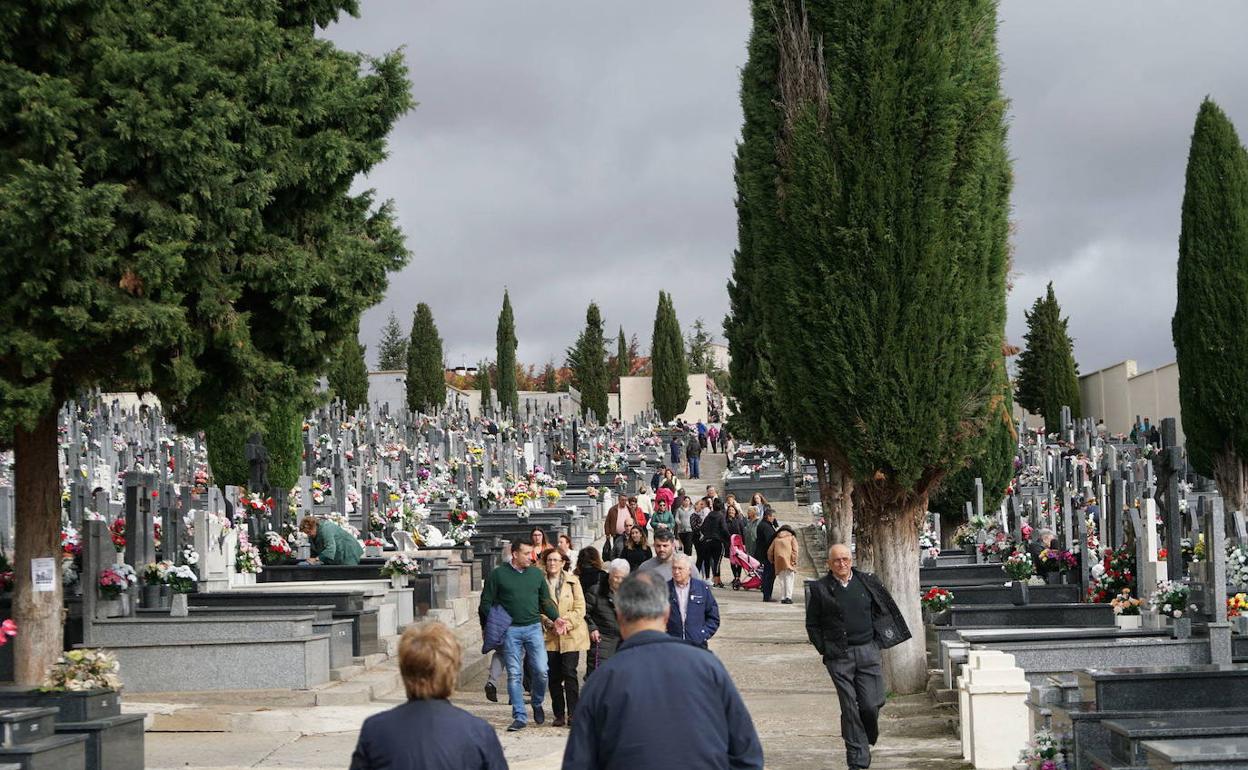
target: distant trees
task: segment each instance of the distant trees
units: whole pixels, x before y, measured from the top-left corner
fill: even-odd
[[[477,380],[477,387],[480,392],[481,402],[481,415],[485,417],[492,417],[494,412],[493,405],[494,401],[491,386],[491,377],[490,364],[485,361],[481,361],[478,367]]]
[[[1053,433],[1060,430],[1061,406],[1069,406],[1073,418],[1081,417],[1081,402],[1078,379],[1078,371],[1073,352],[1073,343],[1067,331],[1067,319],[1061,317],[1061,311],[1051,281],[1044,297],[1037,298],[1030,310],[1025,312],[1027,331],[1024,336],[1025,346],[1018,359],[1017,400],[1022,407],[1043,417],[1046,432]]]
[[[600,422],[610,419],[607,394],[609,382],[602,316],[597,305],[591,301],[587,309],[586,325],[575,343],[567,352],[567,364],[572,371],[572,383],[581,393],[581,412],[584,417],[591,411]]]
[[[704,320],[700,317],[694,323],[692,332],[686,337],[687,349],[688,372],[695,374],[712,374],[715,367],[715,361],[711,347],[712,337],[706,329]]]
[[[378,348],[378,369],[385,371],[394,371],[406,369],[407,363],[408,337],[403,331],[394,312],[390,312],[387,319]]]
[[[431,413],[441,408],[446,399],[445,368],[442,343],[429,306],[424,303],[419,303],[413,317],[408,350],[406,388],[408,408],[414,412]]]
[[[517,342],[513,312],[508,293],[505,289],[502,307],[499,315],[496,334],[496,362],[498,374],[497,390],[499,407],[506,414],[516,415],[519,408],[516,355]]]
[[[651,347],[651,382],[653,402],[661,419],[666,422],[674,419],[686,409],[690,395],[688,384],[688,369],[683,338],[670,293],[660,290],[653,328]]]
[[[330,360],[326,378],[332,396],[341,400],[349,410],[366,409],[369,402],[369,378],[365,357],[366,347],[358,342],[358,322],[356,333],[346,338],[338,345],[334,355]]]

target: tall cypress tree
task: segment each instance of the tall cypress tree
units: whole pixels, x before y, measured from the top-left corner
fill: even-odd
[[[406,369],[407,362],[408,337],[403,331],[394,312],[390,312],[387,319],[378,348],[378,369],[384,371],[394,371]]]
[[[519,405],[516,372],[516,353],[517,341],[513,313],[507,290],[505,290],[502,308],[499,316],[496,335],[497,351],[497,390],[500,409],[514,417],[518,412]]]
[[[491,386],[491,375],[490,364],[485,361],[481,361],[478,367],[477,380],[476,384],[481,396],[481,415],[484,417],[492,417],[494,413],[494,401]]]
[[[1248,159],[1230,120],[1213,101],[1205,99],[1198,112],[1190,146],[1181,218],[1176,309],[1171,326],[1180,375],[1179,391],[1187,453],[1195,471],[1215,479],[1229,510],[1242,510],[1248,496],[1245,487],[1248,472],[1248,362],[1248,208]]]
[[[689,400],[688,371],[683,338],[670,294],[660,290],[652,334],[651,356],[652,374],[652,395],[656,411],[664,422],[672,420],[686,409]]]
[[[746,120],[737,168],[740,243],[730,293],[734,314],[726,328],[733,351],[733,391],[759,394],[754,414],[779,415],[780,431],[853,482],[854,520],[869,532],[876,570],[913,628],[919,628],[917,526],[936,484],[974,452],[974,442],[992,421],[994,374],[1004,333],[1010,174],[996,43],[996,4],[991,0],[933,0],[924,3],[784,2],[778,13],[773,3],[758,0],[741,96]],[[917,692],[926,685],[925,641],[920,634],[885,655],[885,673],[896,692]],[[742,367],[736,359],[744,335],[757,333],[764,346]]]
[[[575,345],[568,351],[567,362],[572,371],[572,384],[581,392],[581,412],[583,417],[592,412],[599,421],[606,421],[609,416],[607,395],[609,380],[602,318],[598,306],[591,302],[587,309],[586,324]]]
[[[1061,406],[1069,406],[1074,419],[1082,416],[1077,366],[1073,354],[1073,344],[1067,330],[1067,319],[1061,318],[1061,310],[1050,281],[1045,296],[1037,299],[1030,310],[1025,313],[1028,330],[1025,335],[1025,347],[1018,359],[1017,398],[1020,406],[1043,417],[1046,432],[1053,433],[1059,431]]]
[[[619,329],[617,341],[616,368],[616,377],[622,377],[631,376],[632,367],[632,356],[622,326]]]
[[[413,315],[413,322],[409,340],[406,386],[408,408],[413,412],[432,413],[441,408],[446,398],[445,371],[442,343],[429,306],[424,303],[419,303]]]
[[[541,383],[544,391],[548,393],[554,393],[558,391],[558,376],[555,368],[553,362],[548,361],[543,372]]]
[[[365,346],[358,342],[358,323],[356,334],[342,341],[330,361],[326,377],[332,396],[341,400],[349,410],[366,409],[368,405],[369,385],[368,371],[365,359]]]

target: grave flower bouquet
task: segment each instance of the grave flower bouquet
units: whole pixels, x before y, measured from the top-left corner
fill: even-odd
[[[1096,603],[1108,603],[1125,589],[1135,590],[1135,558],[1125,545],[1117,549],[1108,551],[1100,564],[1093,565],[1091,584],[1088,589],[1090,601]]]
[[[1021,752],[1019,758],[1019,763],[1029,770],[1067,770],[1070,766],[1066,756],[1067,748],[1062,741],[1056,738],[1052,733],[1043,730],[1037,733],[1026,749]]]
[[[385,576],[390,577],[412,575],[417,574],[419,567],[418,563],[407,554],[400,553],[389,558],[381,568],[380,573]]]
[[[1248,612],[1248,593],[1238,593],[1227,598],[1227,612],[1228,618],[1238,617]]]
[[[1034,567],[1031,556],[1024,551],[1016,550],[1003,562],[1003,567],[1007,575],[1014,581],[1027,581],[1034,573]]]
[[[592,500],[597,500],[599,492],[597,487],[590,485],[586,490],[587,496]]]
[[[267,531],[262,546],[261,556],[265,564],[277,564],[282,563],[291,557],[293,552],[289,543],[282,535],[274,531]]]
[[[1248,588],[1248,548],[1228,542],[1227,547],[1226,570],[1228,583],[1238,588]]]
[[[195,571],[188,565],[183,564],[171,567],[167,573],[167,581],[174,593],[186,594],[192,591],[197,578]]]
[[[131,586],[137,585],[138,579],[132,566],[125,564],[115,564],[104,569],[99,573],[98,584],[101,595],[109,599],[115,599]]]
[[[116,552],[120,553],[124,551],[126,543],[125,530],[126,530],[124,518],[118,518],[109,524],[109,528],[110,538],[115,548]]]
[[[1121,592],[1110,601],[1113,611],[1115,615],[1132,616],[1136,616],[1140,615],[1140,609],[1143,602],[1141,599],[1132,596],[1129,588],[1124,588]]]
[[[1060,572],[1067,572],[1075,568],[1076,564],[1076,560],[1074,555],[1071,551],[1056,549],[1046,549],[1040,552],[1040,561],[1045,565],[1054,564]]]
[[[953,594],[946,589],[938,587],[931,587],[921,598],[922,607],[931,614],[935,614],[947,610],[951,607],[953,599]]]
[[[561,495],[560,491],[553,487],[548,487],[544,489],[544,495],[548,503],[552,505],[560,499]]]
[[[1157,588],[1150,599],[1150,608],[1156,610],[1159,614],[1177,619],[1183,617],[1185,611],[1197,609],[1195,604],[1189,606],[1190,590],[1188,585],[1179,582],[1166,580],[1158,583]]]
[[[119,690],[122,684],[119,675],[119,663],[111,653],[97,649],[77,649],[65,652],[49,670],[40,688],[43,692],[66,691],[84,691],[98,689]]]
[[[148,563],[142,570],[142,576],[143,582],[147,585],[161,585],[167,583],[169,570],[174,566],[171,561],[163,560],[164,561]]]
[[[1003,561],[1018,550],[1016,546],[1006,533],[995,529],[990,540],[980,545],[979,550],[990,560]]]
[[[929,529],[925,529],[920,533],[919,542],[919,546],[924,551],[926,556],[935,559],[940,553],[940,548],[934,532]]]
[[[235,563],[235,570],[240,573],[260,573],[263,569],[260,553],[258,548],[249,541],[245,530],[240,530],[238,534]]]

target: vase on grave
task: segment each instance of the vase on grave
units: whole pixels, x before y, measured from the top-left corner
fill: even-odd
[[[1171,621],[1171,635],[1173,639],[1190,639],[1192,630],[1192,618],[1186,617],[1174,618]]]
[[[938,562],[935,557],[923,556],[921,562],[921,566],[925,568],[938,566]]]
[[[1016,606],[1024,606],[1029,604],[1029,586],[1027,581],[1020,581],[1016,580],[1011,582],[1011,596],[1012,604]]]
[[[236,573],[231,574],[231,586],[248,586],[256,584],[256,573]]]
[[[102,598],[96,602],[95,609],[95,620],[108,620],[108,619],[122,616],[122,611],[120,598],[114,598],[104,599]]]
[[[1139,615],[1121,615],[1115,615],[1115,624],[1118,629],[1123,630],[1136,630],[1141,628],[1142,624],[1142,617]]]
[[[392,588],[395,589],[399,589],[408,587],[411,575],[391,575],[390,579]]]
[[[382,556],[383,546],[379,546],[365,545],[363,556],[367,558],[378,558]]]
[[[1044,578],[1047,585],[1057,585],[1063,583],[1063,573],[1057,572],[1048,572]]]
[[[947,626],[950,622],[951,612],[948,608],[931,614],[931,621],[933,626]]]
[[[1147,608],[1141,608],[1141,627],[1145,629],[1154,630],[1159,630],[1165,627],[1165,619],[1155,610]]]
[[[161,595],[161,584],[144,584],[141,588],[141,602],[143,607],[148,609],[159,608]]]
[[[160,599],[159,608],[166,609],[170,607],[173,593],[171,586],[167,584],[162,584],[160,587]]]
[[[188,600],[188,595],[185,593],[177,593],[172,596],[170,608],[170,617],[187,617],[189,613]]]
[[[1228,619],[1235,633],[1242,636],[1248,636],[1248,615],[1240,615]]]

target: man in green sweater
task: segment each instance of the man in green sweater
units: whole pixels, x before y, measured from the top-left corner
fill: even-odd
[[[544,724],[545,717],[542,705],[547,685],[547,654],[540,619],[543,615],[554,622],[557,634],[567,633],[568,621],[559,618],[558,607],[552,599],[546,579],[541,570],[532,564],[532,545],[518,539],[511,542],[511,561],[494,569],[487,578],[481,597],[479,612],[483,627],[492,607],[500,604],[511,617],[511,624],[504,635],[503,650],[508,676],[508,689],[513,711],[513,721],[507,731],[517,731],[526,727],[527,717],[523,699],[523,660],[527,657],[530,669],[531,702],[535,724]]]
[[[355,537],[331,521],[318,521],[315,517],[305,516],[300,523],[300,529],[308,538],[313,556],[307,560],[309,564],[342,565],[358,565],[363,551],[362,547]]]

